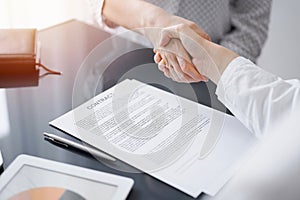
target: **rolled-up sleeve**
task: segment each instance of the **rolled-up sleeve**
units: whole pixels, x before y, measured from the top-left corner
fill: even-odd
[[[284,80],[273,74],[267,72],[257,66],[249,60],[239,56],[230,63],[222,75],[217,87],[216,93],[219,99],[247,128],[258,136],[261,136],[276,123],[276,121],[291,113],[300,102],[300,80]]]
[[[226,34],[224,38],[220,42],[220,44],[232,50],[242,56],[251,60],[255,62],[257,58],[260,54],[263,46],[267,38],[270,15],[271,9],[272,0],[232,0],[230,4],[231,12],[231,25],[232,23],[231,31]]]

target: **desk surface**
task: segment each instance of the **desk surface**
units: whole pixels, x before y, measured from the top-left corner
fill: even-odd
[[[0,137],[0,145],[3,156],[5,169],[19,154],[27,154],[67,163],[133,178],[135,183],[128,199],[193,199],[193,198],[162,182],[144,173],[130,173],[110,167],[98,161],[87,153],[73,152],[57,146],[45,141],[42,132],[47,131],[68,138],[75,140],[75,139],[48,125],[48,122],[70,110],[75,106],[90,98],[95,92],[94,87],[92,93],[86,92],[85,81],[77,87],[76,95],[82,97],[74,99],[74,91],[75,79],[79,72],[80,67],[87,56],[100,42],[108,38],[110,35],[96,28],[75,20],[73,20],[39,31],[38,37],[41,42],[41,57],[42,63],[48,66],[59,70],[63,72],[62,76],[51,75],[40,79],[38,87],[11,88],[6,90],[9,116],[10,130],[7,135]],[[158,71],[153,63],[153,54],[151,50],[146,48],[131,52],[132,56],[120,56],[121,60],[117,59],[111,62],[111,67],[107,69],[104,84],[100,87],[96,86],[96,93],[111,86],[120,79],[127,78],[121,74],[133,66],[144,64],[149,64],[154,66],[152,68]],[[157,82],[164,81],[173,86],[171,81],[164,78],[159,72],[156,76]],[[176,89],[179,93],[185,90],[182,84],[177,84]],[[143,70],[132,76],[147,77],[149,78],[149,74],[145,75],[139,73],[145,73]],[[202,103],[209,105],[211,103],[205,98],[201,98]],[[206,198],[203,194],[198,199]],[[98,70],[91,67],[92,72]],[[203,92],[208,90],[203,86]],[[117,67],[119,68],[117,74],[116,71]],[[104,50],[109,52],[109,48]]]

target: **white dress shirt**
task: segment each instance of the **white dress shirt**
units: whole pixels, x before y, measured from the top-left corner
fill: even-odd
[[[213,198],[207,196],[203,199],[225,200],[223,199],[238,200],[298,200],[300,196],[300,134],[299,128],[300,110],[300,80],[283,80],[277,76],[269,73],[263,70],[245,58],[239,57],[230,63],[228,67],[224,72],[220,80],[216,93],[218,97],[234,114],[237,118],[241,121],[251,130],[258,135],[264,135],[256,149],[238,172],[220,192]]]
[[[231,62],[224,72],[217,87],[216,93],[220,101],[252,132],[259,136],[260,136],[267,132],[269,128],[274,126],[278,122],[291,114],[295,109],[296,105],[300,103],[300,80],[284,80],[273,74],[267,72],[257,66],[250,61],[242,57],[238,57]]]

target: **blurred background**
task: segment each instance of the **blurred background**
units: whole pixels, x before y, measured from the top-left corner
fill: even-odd
[[[300,50],[300,26],[298,20],[300,17],[299,7],[300,9],[300,0],[290,0],[280,1],[273,1],[270,26],[269,27],[269,36],[258,61],[259,66],[286,79],[296,78],[300,78]],[[42,29],[62,22],[74,18],[91,24],[93,23],[92,14],[87,0],[4,0],[0,0],[0,28],[33,28]],[[6,108],[5,90],[0,88],[0,137],[9,131],[8,114]]]

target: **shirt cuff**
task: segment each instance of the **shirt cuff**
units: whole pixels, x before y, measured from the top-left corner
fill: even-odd
[[[249,64],[252,65],[254,64],[249,60],[243,57],[240,56],[232,60],[224,71],[221,77],[217,86],[216,92],[216,96],[217,94],[219,100],[224,104],[226,103],[226,99],[225,97],[229,95],[226,95],[226,91],[228,87],[232,86],[232,80],[240,76],[241,70],[240,70],[242,66],[249,65]]]

